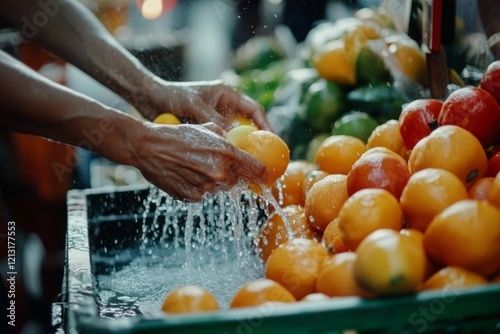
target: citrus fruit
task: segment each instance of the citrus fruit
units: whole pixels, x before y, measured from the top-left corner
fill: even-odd
[[[412,174],[420,170],[427,168],[439,168],[447,170],[454,174],[465,184],[468,189],[480,178],[485,176],[487,169],[487,160],[486,155],[482,146],[478,139],[468,131],[458,126],[452,125],[445,125],[439,127],[417,143],[411,153],[408,162],[409,169]]]
[[[354,67],[355,59],[350,59],[348,54],[345,50],[345,44],[343,39],[338,39],[329,42],[319,51],[313,55],[312,60],[313,67],[317,70],[320,76],[325,79],[341,85],[354,85],[356,82],[356,75]]]
[[[499,209],[500,209],[500,173],[498,173],[495,177],[491,187],[488,199],[488,201]]]
[[[366,150],[366,147],[363,141],[353,136],[339,135],[332,135],[324,140],[322,144],[319,147],[316,153],[315,161],[319,168],[319,169],[331,174],[342,174],[347,175],[353,165]]]
[[[468,198],[468,194],[465,186],[458,177],[446,170],[434,168],[428,168],[419,171],[411,175],[400,197],[400,203],[403,210],[406,225],[411,228],[424,232],[434,217],[436,215],[452,204]]]
[[[309,172],[304,181],[303,184],[302,190],[303,194],[303,198],[306,198],[309,191],[315,183],[323,179],[330,174],[326,172],[321,170],[315,170],[310,172]]]
[[[317,235],[316,231],[307,221],[304,208],[298,205],[290,205],[282,208],[282,213],[288,218],[289,226],[278,211],[271,213],[269,218],[262,226],[259,231],[258,238],[258,246],[261,250],[261,256],[265,262],[269,256],[279,245],[288,241],[292,238],[301,238],[314,239]]]
[[[215,297],[207,290],[198,286],[193,286],[189,285],[177,288],[168,294],[162,305],[162,311],[169,313],[177,313],[175,314],[186,313],[214,311],[219,310],[219,306]]]
[[[455,266],[448,266],[441,269],[425,281],[422,287],[422,290],[442,289],[446,288],[455,290],[458,289],[462,289],[470,286],[474,286],[488,284],[488,280],[481,275],[461,267]]]
[[[328,224],[323,233],[322,237],[321,242],[328,250],[330,254],[340,253],[348,251],[348,249],[344,243],[341,234],[339,226],[339,218],[337,217]]]
[[[417,291],[424,279],[426,271],[426,255],[423,247],[417,243],[409,236],[400,233],[391,229],[379,229],[366,237],[360,244],[356,251],[357,256],[354,266],[354,275],[357,283],[364,289],[378,296],[411,293]]]
[[[437,121],[440,113],[443,102],[436,99],[417,99],[403,106],[399,119],[400,129],[400,134],[405,146],[411,150],[415,146],[417,142],[431,133],[438,125]]]
[[[353,165],[347,176],[347,189],[349,196],[362,189],[373,188],[385,189],[399,199],[402,192],[408,181],[410,174],[407,164],[401,157],[394,154],[379,152],[372,152],[369,150],[358,159]]]
[[[481,142],[482,146],[486,148],[491,145],[494,141],[500,128],[500,110],[496,101],[488,92],[478,87],[468,86],[459,89],[451,93],[444,102],[441,109],[438,120],[440,125],[454,125],[462,127],[471,133]]]
[[[236,116],[232,116],[229,121],[229,126],[231,129],[235,128],[239,126],[246,125],[251,125],[255,126],[255,123],[254,125],[253,121],[246,117],[241,115],[234,115]]]
[[[282,244],[271,253],[266,263],[265,270],[265,277],[274,280],[282,285],[293,294],[296,299],[299,300],[308,294],[316,292],[315,290],[316,282],[322,263],[327,256],[327,249],[318,242],[307,239],[294,239]]]
[[[323,142],[329,135],[328,133],[321,133],[317,135],[307,144],[306,160],[315,163],[315,159],[316,153],[319,147]]]
[[[487,202],[467,199],[451,205],[436,216],[429,225],[424,235],[424,246],[429,256],[444,266],[459,266],[486,276],[494,274],[500,267],[500,220],[500,210]]]
[[[237,147],[251,154],[267,166],[269,170],[269,178],[266,184],[267,187],[271,186],[277,179],[283,175],[290,161],[290,152],[285,142],[277,135],[269,131],[263,130],[258,130],[249,133],[236,143]]]
[[[353,26],[344,37],[344,48],[348,58],[354,63],[361,49],[365,46],[367,42],[371,40],[380,39],[379,29],[373,25],[363,24]]]
[[[258,130],[257,126],[251,125],[240,125],[235,127],[228,131],[226,135],[226,139],[231,143],[236,146],[238,146],[239,142],[246,136],[250,133]]]
[[[387,50],[390,57],[395,60],[396,67],[399,71],[410,79],[424,86],[427,84],[426,69],[426,60],[424,54],[420,49],[418,44],[410,38],[400,35],[398,36],[390,36],[386,38],[387,46],[388,44]]]
[[[295,297],[285,288],[277,282],[269,279],[258,279],[249,282],[242,286],[233,296],[229,304],[229,308],[252,307],[258,306],[270,302],[291,303],[296,301]]]
[[[331,135],[343,135],[352,136],[358,138],[366,143],[369,137],[374,130],[379,124],[376,119],[372,117],[368,114],[364,112],[358,111],[352,111],[344,114],[337,119],[334,124],[332,130]]]
[[[493,185],[494,179],[493,177],[484,177],[479,179],[478,179],[470,189],[469,188],[468,194],[470,199],[481,200],[489,201],[488,200],[489,196]]]
[[[310,86],[304,97],[305,110],[304,114],[306,120],[315,130],[325,132],[330,132],[332,125],[343,112],[344,108],[344,94],[338,85],[324,79],[319,79]]]
[[[176,125],[180,124],[181,123],[179,119],[174,114],[170,113],[163,113],[159,115],[153,120],[153,123],[159,124]]]
[[[322,264],[316,283],[316,291],[324,294],[330,297],[361,296],[364,295],[363,291],[354,278],[353,266],[357,256],[356,253],[350,252],[345,252],[328,256]]]
[[[374,85],[386,83],[391,81],[391,76],[387,66],[384,62],[384,59],[380,52],[376,52],[380,49],[376,46],[381,44],[377,42],[367,41],[367,43],[361,47],[357,55],[355,65],[355,69],[357,81],[360,85],[365,83]]]
[[[403,226],[403,214],[402,209],[397,199],[389,192],[383,189],[370,188],[361,190],[350,196],[341,208],[338,215],[339,221],[339,228],[341,232],[342,239],[347,247],[354,252],[363,239],[376,230],[384,228],[391,229],[399,231]]]
[[[400,133],[400,125],[398,120],[391,119],[377,126],[373,131],[367,141],[366,147],[369,149],[379,146],[387,148],[405,158],[407,150]]]
[[[306,197],[305,206],[306,216],[310,225],[321,232],[324,231],[328,224],[337,217],[341,207],[348,198],[346,183],[347,176],[340,174],[331,174],[321,180],[316,182],[309,191]]]
[[[303,183],[310,171],[316,170],[316,165],[310,162],[302,160],[294,160],[290,161],[284,173],[272,187],[272,193],[282,207],[294,204],[303,206],[305,203],[305,198],[303,195]]]

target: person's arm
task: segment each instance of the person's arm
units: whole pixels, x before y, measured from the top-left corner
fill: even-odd
[[[245,152],[237,149],[221,136],[223,130],[214,124],[169,126],[155,124],[138,120],[128,114],[112,109],[41,76],[0,50],[0,80],[3,84],[0,93],[0,125],[15,131],[36,135],[93,151],[102,156],[119,163],[137,167],[150,182],[167,192],[175,198],[192,201],[199,201],[204,193],[227,188],[235,184],[241,175],[264,183],[268,177],[268,170],[264,165]]]
[[[35,40],[47,49],[80,69],[121,96],[134,106],[147,118],[151,120],[163,112],[171,112],[182,118],[199,123],[211,121],[226,127],[228,118],[235,114],[241,114],[250,118],[262,129],[270,130],[271,127],[266,118],[262,106],[230,87],[217,82],[193,83],[180,83],[166,82],[150,72],[114,38],[85,6],[74,0],[56,1],[23,0],[21,4],[19,1],[0,0],[0,13],[13,24],[19,27],[25,38]],[[41,16],[47,18],[43,23],[38,21]]]

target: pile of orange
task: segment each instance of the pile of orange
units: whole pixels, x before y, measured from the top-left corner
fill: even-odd
[[[327,137],[316,152],[315,163],[288,160],[287,150],[270,140],[271,136],[250,128],[235,145],[256,155],[269,152],[262,160],[273,173],[268,185],[287,217],[282,217],[278,210],[271,213],[268,222],[262,226],[256,244],[265,263],[265,278],[250,282],[235,294],[230,307],[255,306],[267,303],[282,303],[349,296],[364,298],[376,298],[380,296],[415,293],[427,289],[461,288],[500,282],[500,173],[494,177],[487,177],[487,158],[481,143],[465,129],[451,125],[441,126],[419,141],[411,151],[407,150],[399,134],[399,121],[391,120],[376,128],[366,144],[352,137],[343,135]]]

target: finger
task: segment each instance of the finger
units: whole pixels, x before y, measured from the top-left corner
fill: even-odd
[[[196,122],[199,123],[207,123],[212,122],[216,124],[220,124],[220,125],[224,124],[225,119],[224,116],[219,113],[214,109],[208,105],[204,103],[201,103],[197,106],[195,106],[196,110],[195,116],[194,117]]]
[[[242,112],[253,120],[257,127],[263,130],[273,131],[273,128],[269,122],[265,113],[264,107],[246,95],[242,95],[240,99],[239,107]]]
[[[235,153],[239,161],[239,163],[233,167],[238,174],[243,177],[247,179],[252,180],[259,183],[266,183],[269,179],[269,171],[266,165],[261,162],[250,154],[246,152],[239,149],[235,148]]]
[[[212,122],[208,122],[208,123],[201,124],[203,127],[210,131],[215,133],[220,136],[225,137],[226,133],[226,132],[223,128]]]

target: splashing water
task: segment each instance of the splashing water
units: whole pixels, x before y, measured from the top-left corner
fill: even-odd
[[[113,269],[95,273],[100,317],[111,318],[132,316],[159,311],[162,303],[167,294],[177,287],[188,284],[201,286],[212,292],[219,302],[222,309],[227,308],[231,298],[240,287],[247,282],[264,276],[264,264],[259,255],[256,236],[267,216],[269,203],[287,220],[279,205],[268,188],[262,187],[262,196],[257,196],[247,191],[248,185],[242,181],[229,191],[205,197],[200,203],[185,203],[177,201],[156,188],[152,188],[144,204],[145,209],[142,219],[137,219],[137,223],[141,224],[137,247],[128,250],[123,254],[93,254],[93,262],[101,267]],[[115,266],[120,256],[128,259],[123,266]]]

